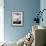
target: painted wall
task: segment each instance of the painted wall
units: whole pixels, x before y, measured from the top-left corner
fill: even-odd
[[[46,9],[46,0],[41,0],[40,3],[40,7],[41,11],[44,9]],[[45,21],[46,17],[46,11],[44,11],[42,16],[43,16],[44,21],[42,22],[41,20],[40,25],[41,25],[46,27],[46,19]]]
[[[30,30],[31,32],[32,26],[32,22],[34,18],[35,16],[36,18],[36,14],[35,13],[39,11],[40,7],[40,1],[38,0],[4,0],[5,4],[4,2],[5,7],[4,12],[4,22],[5,30],[4,28],[5,34],[4,32],[5,38],[5,40],[10,41],[17,41],[21,38],[25,36]],[[14,27],[12,26],[11,21],[11,15],[12,11],[24,11],[24,26],[22,27],[15,27],[17,26]]]

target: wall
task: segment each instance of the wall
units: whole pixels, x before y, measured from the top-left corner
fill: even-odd
[[[46,19],[45,21],[46,17],[46,10],[43,12],[42,18],[43,16],[43,23],[41,20],[40,25],[41,25],[46,27]],[[41,11],[44,9],[46,9],[46,4],[46,0],[41,0],[40,3],[40,7]]]
[[[5,4],[4,2],[5,7],[3,8],[5,8],[4,11],[4,28],[5,26],[4,30],[5,34],[4,32],[5,38],[5,40],[10,41],[17,41],[21,38],[25,36],[29,31],[31,31],[32,26],[32,22],[34,18],[35,17],[36,17],[35,11],[36,12],[38,12],[40,9],[40,0],[4,0]],[[22,27],[15,27],[17,26],[14,27],[12,26],[11,21],[11,15],[12,11],[24,11],[24,26]]]

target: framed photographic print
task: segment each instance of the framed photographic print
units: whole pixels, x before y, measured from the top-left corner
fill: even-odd
[[[18,12],[14,11],[13,13],[12,11],[12,25],[15,26],[23,26],[23,12]]]

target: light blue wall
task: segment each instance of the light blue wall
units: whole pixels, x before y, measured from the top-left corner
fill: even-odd
[[[5,0],[4,3],[5,1],[4,6],[5,4],[4,15],[4,19],[5,23],[4,21],[5,30],[4,28],[5,32],[4,34],[5,36],[5,40],[12,41],[17,41],[21,38],[25,36],[30,30],[31,32],[32,25],[32,21],[35,16],[36,18],[36,16],[35,12],[39,11],[40,7],[40,1],[38,0]],[[24,26],[22,27],[13,27],[11,24],[11,15],[12,11],[24,11]]]
[[[43,12],[42,18],[43,16],[43,21],[44,22],[40,21],[40,25],[45,26],[46,28],[46,10]],[[41,10],[46,9],[46,4],[46,0],[41,0],[40,3],[40,10],[43,11]]]

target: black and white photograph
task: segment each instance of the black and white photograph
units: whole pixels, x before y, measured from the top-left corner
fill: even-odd
[[[15,26],[22,26],[23,24],[23,12],[12,12],[12,25]]]

